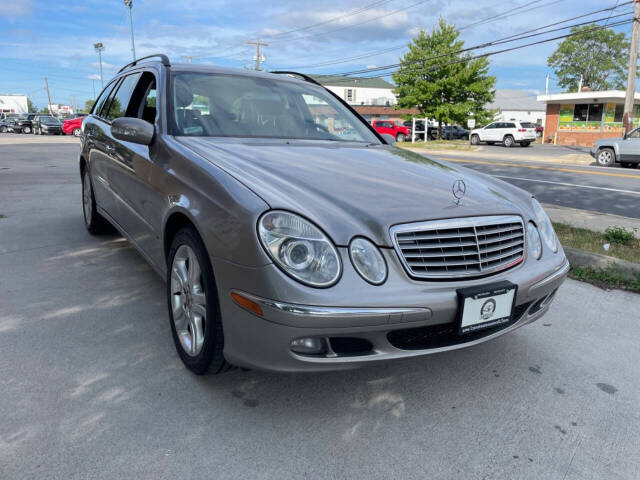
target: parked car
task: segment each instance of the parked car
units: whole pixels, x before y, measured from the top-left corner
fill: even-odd
[[[32,121],[32,129],[34,134],[38,135],[53,134],[58,135],[62,134],[62,124],[60,120],[50,115],[37,115]]]
[[[463,128],[457,125],[451,126],[443,126],[442,129],[442,136],[441,134],[442,139],[453,140],[459,140],[457,139],[468,140],[469,138],[469,130]],[[437,138],[437,128],[435,133]]]
[[[82,116],[63,121],[62,131],[68,135],[73,135],[77,137],[81,136],[82,130],[81,131],[82,122],[86,116]]]
[[[277,371],[315,371],[350,368],[374,362],[459,349],[495,338],[543,316],[570,268],[549,219],[538,201],[526,191],[497,179],[395,147],[391,135],[380,134],[339,97],[304,75],[285,72],[278,74],[191,64],[172,64],[165,55],[144,57],[124,67],[105,87],[84,123],[79,161],[84,219],[89,233],[99,234],[109,222],[125,235],[165,280],[170,329],[180,358],[193,373],[222,372],[231,365]],[[316,121],[320,114],[351,133],[347,137]],[[193,108],[195,98],[211,106],[208,115]]]
[[[618,162],[624,167],[631,168],[637,167],[640,163],[640,128],[637,128],[625,134],[622,138],[609,138],[596,140],[594,147],[590,151],[591,156],[596,159],[597,163],[602,166],[609,167]]]
[[[12,122],[9,121],[5,119],[1,119],[0,122],[0,133],[4,133],[12,131]]]
[[[484,142],[490,145],[497,143],[502,143],[506,147],[511,147],[517,143],[524,147],[529,146],[536,138],[536,133],[533,124],[525,122],[511,121],[507,122],[493,122],[482,128],[473,129],[471,132],[471,144],[476,145]]]
[[[12,128],[15,133],[22,133],[29,134],[33,132],[32,122],[35,117],[40,114],[34,113],[29,113],[27,114],[23,114],[15,118],[14,117]]]
[[[391,136],[398,142],[402,142],[406,140],[411,138],[411,129],[403,125],[400,125],[392,121],[388,120],[373,120],[372,123],[373,128],[380,134],[387,134]]]

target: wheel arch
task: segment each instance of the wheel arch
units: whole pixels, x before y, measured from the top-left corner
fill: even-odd
[[[171,243],[176,233],[181,229],[185,227],[191,227],[198,233],[204,244],[204,239],[193,217],[189,214],[188,210],[177,207],[175,208],[167,214],[163,227],[162,242],[164,258],[166,259],[169,253],[171,247]]]
[[[617,145],[602,145],[604,146],[599,146],[597,152],[596,151],[596,156],[603,150],[609,150],[613,151],[614,159],[617,163],[620,159],[619,158],[618,148]]]

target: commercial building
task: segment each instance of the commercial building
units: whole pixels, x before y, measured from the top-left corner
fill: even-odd
[[[27,96],[20,94],[0,94],[0,116],[5,116],[11,113],[17,113],[19,114],[28,112]]]
[[[564,145],[587,146],[592,146],[597,139],[603,138],[620,137],[624,132],[624,127],[622,122],[625,94],[623,90],[595,91],[586,91],[580,92],[544,95],[539,95],[537,99],[546,105],[546,118],[544,134],[545,141]],[[633,125],[637,126],[640,122],[640,94],[636,93],[633,111]]]
[[[496,111],[495,121],[513,121],[530,122],[539,125],[544,125],[546,113],[544,104],[536,100],[535,96],[525,91],[507,89],[509,90],[496,90],[494,100],[486,106],[487,109]]]

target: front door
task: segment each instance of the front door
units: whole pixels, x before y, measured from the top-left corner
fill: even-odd
[[[627,134],[624,140],[619,141],[619,161],[624,162],[640,162],[640,128],[636,128]]]

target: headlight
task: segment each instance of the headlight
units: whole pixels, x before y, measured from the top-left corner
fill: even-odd
[[[540,234],[537,228],[532,222],[528,222],[527,228],[529,244],[529,247],[532,254],[536,259],[540,259],[542,252],[542,244]]]
[[[385,281],[387,274],[387,269],[385,261],[379,250],[374,244],[362,237],[357,237],[352,240],[349,246],[349,253],[352,263],[359,274],[367,281],[375,285],[380,285]]]
[[[337,281],[341,273],[341,264],[337,251],[326,235],[314,225],[300,216],[284,211],[273,211],[265,213],[259,220],[258,227],[260,240],[267,251],[276,264],[292,277],[301,282],[314,287],[328,287]]]
[[[532,198],[533,207],[536,217],[538,227],[540,230],[540,234],[547,245],[555,254],[558,250],[558,243],[556,235],[551,222],[549,218],[540,203],[534,198]]]

